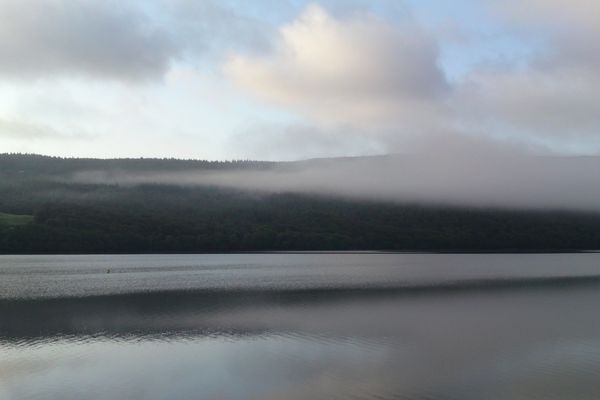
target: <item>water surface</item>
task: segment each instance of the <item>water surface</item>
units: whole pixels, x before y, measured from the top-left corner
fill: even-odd
[[[8,399],[315,399],[599,399],[600,393],[600,319],[596,310],[600,300],[600,254],[490,255],[406,254],[269,254],[150,256],[0,256],[0,400]]]

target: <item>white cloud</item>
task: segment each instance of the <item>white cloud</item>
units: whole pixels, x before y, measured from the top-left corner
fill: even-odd
[[[432,100],[445,94],[448,88],[444,77],[437,65],[438,49],[436,43],[423,31],[412,22],[407,20],[405,26],[398,26],[372,15],[362,13],[336,19],[319,6],[311,5],[295,21],[282,27],[277,33],[276,46],[272,54],[265,57],[251,57],[235,54],[225,66],[225,73],[243,88],[270,102],[294,108],[306,115],[322,122],[342,123],[347,122],[367,124],[395,121],[402,118],[412,118],[432,106]]]
[[[589,154],[600,151],[600,43],[594,39],[600,34],[600,2],[589,0],[485,0],[493,6],[495,28],[527,44],[542,43],[515,62],[509,60],[500,68],[470,61],[460,79],[448,82],[439,63],[444,41],[439,30],[421,27],[400,2],[392,0],[326,0],[297,14],[303,3],[260,1],[239,5],[233,1],[154,0],[108,1],[78,0],[0,0],[0,101],[5,133],[22,142],[43,136],[50,142],[51,137],[34,127],[53,126],[57,132],[92,132],[104,137],[102,155],[113,150],[115,137],[131,144],[118,147],[125,154],[159,154],[169,141],[173,154],[189,156],[242,156],[277,158],[408,151],[422,136],[435,146],[443,136],[471,135],[511,138],[522,144],[541,143],[556,150],[570,148]],[[202,86],[187,82],[180,85],[173,80],[181,71],[178,66],[201,78]],[[106,79],[125,81],[161,80],[147,85],[107,85]],[[225,54],[230,54],[223,68],[229,83],[212,71]],[[53,148],[37,145],[30,148],[46,152],[65,147],[59,143]],[[468,46],[481,46],[465,39],[460,51],[470,52]],[[493,54],[499,42],[492,42],[483,54]],[[292,21],[276,29],[271,25],[284,18]],[[218,107],[220,94],[227,92],[226,106]],[[229,89],[231,81],[251,97]],[[195,151],[188,143],[202,143]],[[84,150],[93,155],[98,148]]]
[[[498,68],[483,64],[475,67],[460,82],[448,83],[438,65],[439,51],[435,38],[407,18],[395,24],[366,13],[357,13],[336,18],[319,6],[310,6],[294,21],[284,26],[276,33],[274,51],[268,56],[254,57],[234,54],[225,66],[225,73],[243,89],[263,100],[299,113],[318,126],[320,131],[359,130],[376,145],[392,151],[403,151],[407,138],[424,136],[435,137],[458,134],[510,138],[522,144],[545,143],[555,149],[575,143],[581,148],[587,143],[597,151],[600,132],[600,78],[597,72],[600,59],[600,46],[593,41],[593,32],[600,33],[600,27],[590,15],[600,15],[598,3],[582,0],[567,3],[563,0],[519,2],[492,3],[503,10],[507,29],[515,29],[521,37],[538,35],[548,41],[531,59]]]

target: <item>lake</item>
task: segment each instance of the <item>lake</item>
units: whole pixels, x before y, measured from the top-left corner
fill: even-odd
[[[106,399],[458,399],[600,399],[600,254],[450,254],[306,253],[286,254],[57,256],[0,256],[0,400],[43,399],[57,400]]]

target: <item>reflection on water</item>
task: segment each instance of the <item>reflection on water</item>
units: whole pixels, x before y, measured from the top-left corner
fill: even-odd
[[[600,393],[600,319],[596,314],[600,298],[600,284],[597,278],[551,279],[545,277],[511,280],[495,285],[477,278],[466,283],[418,284],[398,286],[356,288],[248,289],[213,289],[111,294],[83,297],[33,298],[7,298],[0,301],[0,400],[38,399],[65,400],[94,399],[516,399],[599,399]]]

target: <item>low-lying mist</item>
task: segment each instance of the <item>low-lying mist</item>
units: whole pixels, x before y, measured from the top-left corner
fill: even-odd
[[[363,199],[486,207],[565,209],[600,211],[600,157],[541,156],[506,150],[472,149],[472,152],[449,151],[445,153],[430,153],[426,155],[396,155],[326,159],[274,163],[268,168],[191,169],[177,172],[157,170],[146,171],[108,170],[83,171],[73,174],[70,179],[77,182],[129,185],[145,184],[208,185],[256,191],[324,194]]]

